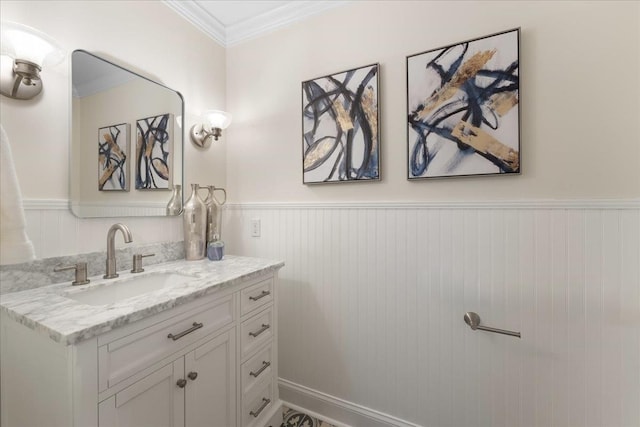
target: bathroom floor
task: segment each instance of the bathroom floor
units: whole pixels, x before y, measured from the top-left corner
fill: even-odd
[[[335,427],[335,426],[324,421],[310,416],[306,414],[290,408],[283,406],[283,423],[281,427]]]

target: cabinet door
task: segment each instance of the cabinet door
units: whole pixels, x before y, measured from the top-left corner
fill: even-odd
[[[185,389],[186,396],[185,401],[186,427],[227,427],[236,425],[236,386],[235,363],[235,328],[196,348],[185,356],[185,373],[188,383]]]
[[[100,427],[184,427],[184,388],[178,387],[178,380],[184,379],[184,361],[182,357],[172,363],[163,367],[99,404],[98,413]]]

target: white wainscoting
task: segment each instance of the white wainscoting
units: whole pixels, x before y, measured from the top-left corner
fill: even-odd
[[[287,263],[280,273],[279,337],[279,372],[293,404],[317,406],[307,408],[344,422],[344,408],[391,424],[433,426],[640,426],[640,202],[632,201],[583,201],[410,204],[240,204],[227,206],[224,232],[228,253],[283,259]],[[472,330],[462,321],[465,311],[476,311],[485,325],[522,332],[522,339]],[[251,219],[261,220],[261,237],[250,237]]]
[[[73,215],[69,210],[68,200],[44,200],[26,199],[23,204],[25,209],[26,231],[34,246],[37,259],[93,252],[106,250],[106,238],[109,227],[115,223],[121,222],[129,227],[133,236],[133,244],[142,244],[183,240],[181,217],[153,217],[79,218]],[[121,248],[124,244],[120,238],[116,238],[116,247]]]

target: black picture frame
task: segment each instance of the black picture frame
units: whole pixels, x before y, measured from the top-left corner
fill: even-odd
[[[303,81],[301,85],[302,113],[302,184],[313,184],[351,182],[368,182],[380,180],[380,152],[379,81],[380,63],[375,63]]]
[[[521,174],[520,138],[520,78],[519,74],[520,38],[520,27],[406,56],[407,122],[407,177],[409,181],[448,177]]]

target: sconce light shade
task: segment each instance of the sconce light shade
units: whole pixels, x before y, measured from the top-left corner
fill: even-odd
[[[211,128],[215,128],[226,129],[230,124],[232,120],[232,115],[226,112],[219,110],[207,110],[202,113],[205,119],[205,123],[209,125]]]
[[[42,32],[28,26],[3,20],[0,24],[0,48],[1,60],[0,91],[3,95],[17,99],[31,99],[42,91],[42,82],[40,76],[41,68],[55,65],[64,59],[65,53],[52,38]]]
[[[191,138],[193,143],[197,146],[203,148],[207,148],[210,146],[212,138],[217,141],[221,134],[223,129],[226,129],[231,123],[232,119],[232,115],[226,112],[219,110],[207,110],[203,112],[204,123],[194,125],[191,129]]]

